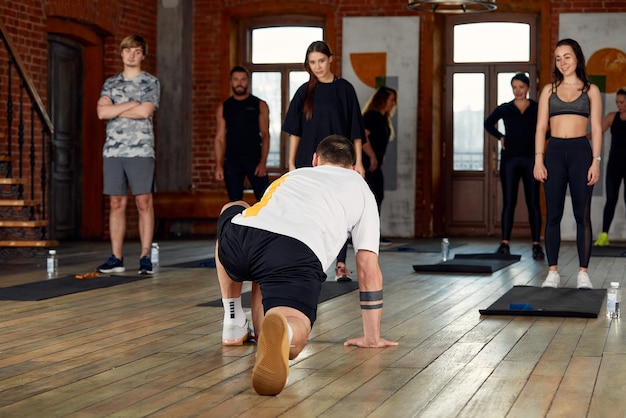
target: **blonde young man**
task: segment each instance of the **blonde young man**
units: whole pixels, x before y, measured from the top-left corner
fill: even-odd
[[[126,227],[126,211],[128,187],[132,191],[139,216],[139,230],[141,245],[141,251],[139,265],[139,274],[153,274],[150,251],[154,228],[154,217],[152,195],[154,191],[154,150],[153,115],[159,104],[160,86],[158,79],[142,70],[141,65],[147,53],[147,46],[145,40],[136,34],[125,38],[120,45],[123,71],[105,81],[97,105],[97,113],[100,120],[107,120],[106,135],[103,152],[103,193],[110,196],[110,215],[109,219],[112,254],[108,260],[97,268],[100,273],[124,272],[123,245]]]

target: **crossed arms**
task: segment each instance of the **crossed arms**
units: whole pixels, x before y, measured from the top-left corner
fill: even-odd
[[[109,120],[118,117],[133,119],[147,119],[154,113],[155,107],[153,103],[147,102],[139,103],[141,102],[132,101],[124,103],[114,104],[109,96],[101,96],[97,103],[97,115],[100,120]]]

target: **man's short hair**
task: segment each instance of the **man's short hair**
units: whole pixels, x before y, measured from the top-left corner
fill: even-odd
[[[318,146],[316,152],[318,156],[323,162],[349,167],[353,166],[356,162],[356,154],[354,148],[353,143],[346,138],[340,135],[330,135],[322,140]]]
[[[132,48],[141,47],[143,55],[147,55],[147,44],[143,37],[136,35],[130,35],[126,37],[121,41],[120,46],[120,50],[127,48]]]
[[[242,66],[238,65],[238,66],[233,67],[230,72],[230,75],[232,79],[232,75],[237,72],[241,72],[246,73],[247,77],[250,78],[250,73],[248,69]]]

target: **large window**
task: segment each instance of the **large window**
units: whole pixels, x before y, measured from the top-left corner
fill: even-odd
[[[455,73],[453,77],[453,115],[454,145],[453,166],[455,170],[470,171],[482,171],[484,167],[483,123],[485,112],[484,104],[485,100],[485,76],[481,73]]]
[[[531,57],[531,36],[529,23],[509,22],[477,22],[454,25],[452,60],[457,71],[453,76],[453,170],[458,171],[485,171],[485,155],[489,154],[484,152],[485,136],[483,126],[484,119],[494,106],[513,99],[510,81],[515,72],[503,68],[517,68],[528,75],[527,67]],[[497,96],[495,104],[492,98],[486,97],[485,92],[493,90]],[[504,129],[501,123],[500,128]]]
[[[479,22],[477,23],[468,23],[454,26],[454,63],[510,62],[528,62],[530,58],[530,27],[529,23],[505,22]]]
[[[240,61],[252,72],[251,93],[267,102],[270,110],[270,149],[268,159],[268,170],[271,175],[280,175],[288,170],[288,138],[281,130],[282,122],[290,101],[298,88],[310,78],[304,68],[306,49],[314,41],[324,39],[324,20],[320,18],[302,17],[276,17],[271,19],[256,19],[245,22],[242,28],[241,44],[239,45]]]

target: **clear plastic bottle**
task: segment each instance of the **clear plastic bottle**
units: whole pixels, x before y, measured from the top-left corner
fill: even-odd
[[[448,238],[443,238],[441,245],[442,261],[446,262],[449,258],[450,246]]]
[[[621,290],[619,282],[611,282],[608,290],[607,291],[607,306],[606,311],[607,317],[613,319],[620,318],[621,310]]]
[[[151,260],[153,267],[155,267],[159,266],[159,247],[158,243],[152,243],[151,248]]]
[[[47,263],[47,272],[48,278],[50,278],[55,277],[58,273],[58,257],[56,251],[57,250],[52,249],[48,251]]]

